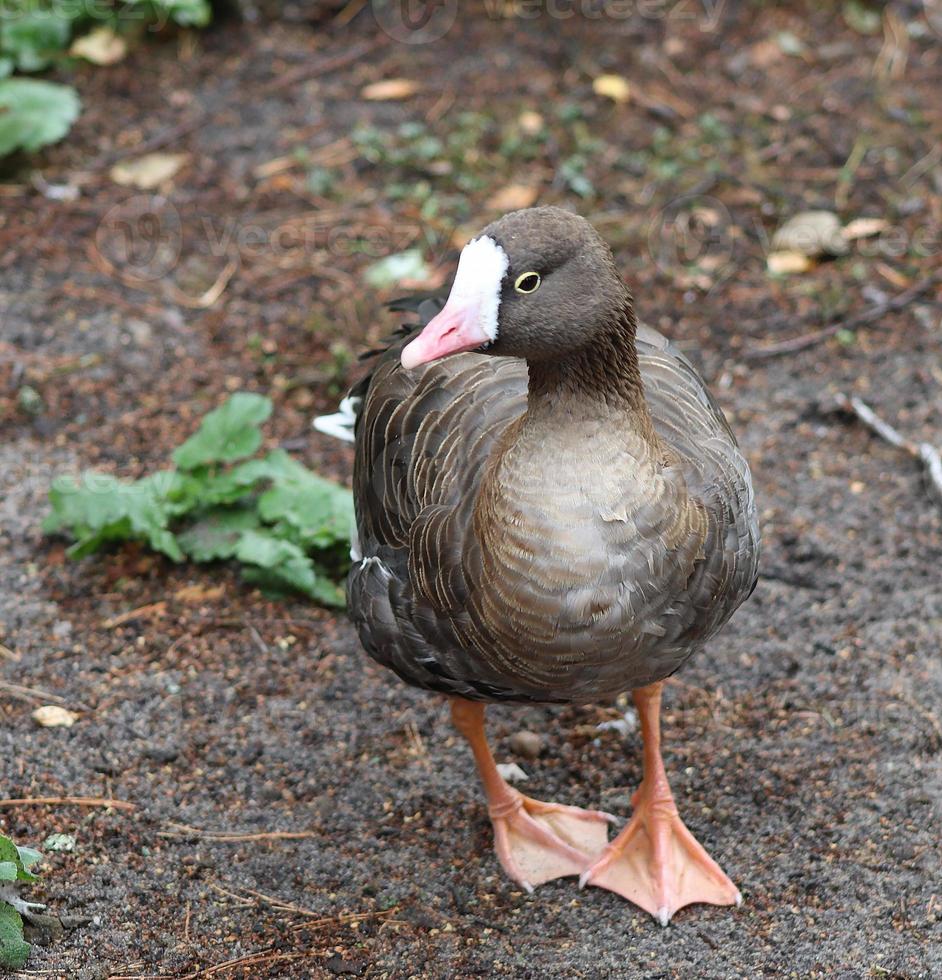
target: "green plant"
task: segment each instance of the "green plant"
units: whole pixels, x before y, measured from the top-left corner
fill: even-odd
[[[21,883],[35,881],[38,877],[30,870],[41,858],[40,853],[30,848],[17,846],[10,838],[0,834],[0,969],[15,970],[23,967],[29,954],[30,946],[23,938],[23,923],[21,914],[42,906],[27,902],[18,896],[18,890]]]
[[[50,490],[51,513],[43,524],[47,533],[67,531],[76,539],[66,553],[79,559],[114,541],[138,540],[175,561],[207,562],[234,559],[243,565],[243,578],[271,592],[298,591],[326,605],[343,605],[343,592],[336,580],[345,572],[353,511],[350,491],[315,474],[280,449],[253,459],[262,444],[261,424],[271,415],[272,401],[258,394],[238,393],[204,417],[198,431],[172,453],[174,467],[159,471],[132,483],[103,474],[88,471],[77,480],[69,475],[56,478]]]
[[[63,139],[80,112],[79,94],[71,86],[9,77],[14,71],[29,73],[43,71],[66,57],[72,37],[96,25],[107,24],[112,30],[128,33],[163,27],[169,22],[185,27],[204,27],[212,17],[209,0],[110,0],[95,4],[56,4],[48,0],[4,0],[0,14],[0,158],[17,150],[32,152]]]
[[[19,149],[32,152],[62,139],[68,132],[80,112],[80,101],[74,88],[45,81],[20,78],[7,78],[0,81],[0,157]]]
[[[0,51],[8,63],[7,73],[15,69],[25,72],[34,72],[43,70],[50,66],[56,56],[68,46],[72,32],[74,13],[53,9],[43,9],[29,0],[15,0],[12,4],[4,4],[3,17],[0,21]]]

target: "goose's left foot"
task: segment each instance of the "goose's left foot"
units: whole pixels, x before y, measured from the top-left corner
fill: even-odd
[[[689,904],[740,905],[742,898],[737,888],[681,821],[667,780],[659,748],[659,715],[661,683],[635,692],[644,741],[644,778],[632,801],[634,812],[629,824],[608,846],[600,858],[589,866],[580,877],[580,886],[593,885],[613,891],[643,908],[665,927],[678,909]]]
[[[602,856],[580,876],[580,886],[593,885],[615,892],[644,909],[665,927],[678,909],[693,902],[720,905],[740,905],[741,896],[737,888],[686,827],[678,815],[669,791],[666,798],[648,795],[644,785],[635,798],[635,811],[629,824],[608,846]]]

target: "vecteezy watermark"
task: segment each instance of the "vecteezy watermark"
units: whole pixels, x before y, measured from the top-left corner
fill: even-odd
[[[96,229],[95,245],[99,253],[106,261],[126,275],[142,281],[151,282],[164,278],[175,268],[180,258],[183,242],[183,230],[179,213],[172,203],[160,195],[136,195],[110,208]]]
[[[733,232],[733,220],[726,206],[715,197],[693,194],[676,198],[660,211],[651,224],[648,236],[648,250],[652,259],[660,270],[671,275],[697,270],[708,274],[713,284],[723,278],[726,270],[731,268],[735,250],[736,237]]]
[[[267,255],[280,259],[289,256],[308,256],[327,255],[335,257],[362,256],[369,259],[384,258],[417,246],[428,252],[434,250],[435,244],[424,224],[414,221],[394,221],[386,223],[347,221],[324,221],[317,218],[282,222],[273,227],[262,220],[244,223],[231,216],[219,223],[210,216],[200,218],[198,231],[208,244],[210,253],[218,257],[237,253],[262,259]]]
[[[434,266],[450,247],[452,228],[432,228],[424,222],[403,219],[379,222],[373,218],[330,220],[315,213],[285,220],[280,212],[276,215],[252,214],[250,221],[231,214],[222,218],[210,214],[182,213],[166,198],[159,195],[137,194],[108,209],[95,232],[94,245],[104,267],[127,282],[152,283],[172,276],[184,256],[200,254],[233,263],[237,266],[248,261],[258,273],[310,269],[312,274],[333,266],[338,259],[369,264],[416,249]]]
[[[670,20],[688,22],[695,21],[703,32],[715,32],[718,28],[728,0],[484,0],[483,10],[486,16],[493,20],[515,19],[533,21],[542,18],[554,21],[566,21],[576,18],[592,21],[604,20],[622,22],[634,19],[657,21]],[[457,20],[459,0],[372,0],[371,9],[378,26],[394,40],[408,44],[422,44],[440,40],[449,32]]]
[[[439,40],[447,34],[457,20],[459,0],[372,0],[371,7],[374,18],[381,29],[394,40],[408,44],[424,44]]]
[[[486,13],[491,18],[531,20],[542,18],[558,21],[564,21],[576,18],[592,21],[626,21],[634,19],[656,21],[668,20],[689,22],[696,21],[703,32],[712,32],[718,28],[727,0],[483,0]]]
[[[91,21],[96,23],[125,24],[133,22],[145,22],[147,30],[156,32],[164,29],[172,19],[172,3],[146,3],[134,2],[115,4],[113,0],[0,0],[0,24],[9,24],[19,21],[27,21],[33,25],[40,25],[45,21],[49,23],[68,24]]]

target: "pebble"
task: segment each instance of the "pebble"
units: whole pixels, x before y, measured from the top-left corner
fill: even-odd
[[[529,759],[535,759],[541,754],[543,746],[541,737],[535,733],[528,731],[520,731],[513,734],[509,740],[509,745],[511,749],[516,755]]]

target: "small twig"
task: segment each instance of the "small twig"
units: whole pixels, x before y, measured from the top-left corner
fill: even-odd
[[[308,64],[302,65],[275,78],[261,88],[261,94],[266,95],[288,88],[317,77],[335,72],[355,62],[363,59],[380,47],[389,43],[389,39],[381,38],[376,40],[353,47],[338,55]]]
[[[280,831],[249,833],[207,831],[187,825],[174,822],[168,822],[167,826],[173,829],[158,832],[158,836],[165,837],[196,836],[211,842],[248,842],[266,840],[282,840],[305,839],[320,836],[318,831],[300,831],[296,832]]]
[[[155,616],[163,616],[166,612],[167,600],[160,600],[127,611],[105,620],[101,623],[103,629],[113,629],[130,621],[143,618],[149,618]]]
[[[431,124],[437,122],[452,106],[456,100],[456,94],[453,88],[447,86],[442,92],[425,115],[426,121]]]
[[[136,810],[136,804],[111,798],[95,797],[77,797],[45,797],[0,799],[0,808],[19,806],[46,805],[54,806],[61,805],[72,805],[94,807],[102,807],[130,812]]]
[[[425,767],[429,767],[430,763],[428,757],[427,749],[420,733],[414,721],[410,720],[405,726],[405,730],[412,747],[413,754],[417,756]]]
[[[891,445],[904,451],[923,464],[939,504],[942,505],[942,459],[937,449],[927,442],[917,443],[908,440],[878,415],[858,397],[840,394],[835,398],[839,407],[854,414],[873,432]]]
[[[238,258],[231,258],[212,285],[199,296],[193,297],[179,289],[173,282],[167,282],[164,288],[174,302],[189,309],[208,309],[216,303],[238,269],[240,264]],[[89,242],[86,250],[91,261],[102,273],[132,288],[151,292],[155,291],[155,283],[135,276],[117,267],[101,253],[94,242]]]
[[[216,883],[210,882],[210,887],[215,891],[229,899],[235,900],[241,907],[254,907],[258,905],[257,901],[224,888]]]
[[[257,649],[262,656],[266,658],[270,656],[271,651],[258,630],[247,617],[245,623],[248,632]]]
[[[400,909],[398,905],[388,909],[357,913],[343,913],[337,916],[309,919],[292,927],[292,931],[300,931],[306,929],[363,921],[390,916]]]
[[[240,967],[259,966],[293,961],[315,957],[321,954],[316,951],[306,951],[279,953],[265,951],[250,954],[211,966],[200,968],[186,974],[171,974],[150,975],[130,974],[110,975],[109,980],[197,980],[233,970]]]
[[[0,680],[0,691],[20,700],[53,702],[62,705],[71,703],[66,699],[41,689],[18,685]],[[87,706],[82,706],[82,710],[89,710]]]
[[[332,23],[337,27],[343,27],[348,25],[366,5],[366,0],[349,0],[345,7],[334,17]]]
[[[19,661],[20,657],[18,653],[1,643],[0,644],[0,657],[14,661]]]
[[[897,311],[927,291],[940,280],[940,275],[932,275],[921,280],[897,295],[889,298],[856,315],[832,324],[822,329],[758,348],[745,351],[744,356],[749,360],[755,360],[798,352],[813,346],[843,331],[852,331],[880,319],[887,313]]]
[[[214,890],[225,896],[236,900],[243,904],[255,906],[261,903],[276,911],[292,913],[315,919],[321,914],[250,888],[244,888],[245,894],[241,894],[227,889],[216,883],[210,883],[210,887]]]

